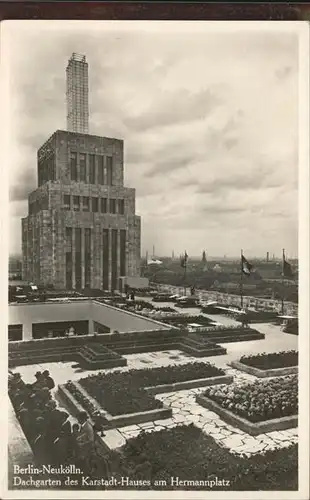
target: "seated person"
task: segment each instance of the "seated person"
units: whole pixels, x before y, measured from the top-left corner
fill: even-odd
[[[37,387],[33,392],[33,393],[30,397],[30,405],[34,408],[38,408],[44,410],[48,402],[51,401],[52,397],[50,392],[48,388],[46,387]]]
[[[20,390],[25,389],[26,386],[22,378],[20,373],[15,373],[11,375],[10,374],[8,383],[9,389],[9,391],[13,391],[18,389]]]
[[[89,420],[86,412],[84,410],[78,414],[77,419],[80,425],[79,430],[77,437],[77,444],[81,453],[86,455],[87,451],[92,450],[94,446],[95,436],[94,430],[92,425]]]
[[[99,433],[102,437],[105,435],[104,430],[105,427],[106,429],[109,425],[109,421],[106,418],[104,412],[102,412],[98,411],[94,413],[93,418],[94,423],[93,428],[94,432]]]
[[[46,382],[44,377],[42,373],[39,370],[35,375],[36,380],[35,381],[31,386],[33,390],[36,390],[46,386]]]
[[[77,437],[79,433],[79,428],[80,428],[79,424],[75,423],[72,426],[72,432],[70,437],[69,438],[69,450],[68,452],[70,457],[73,458],[77,457],[78,454]]]
[[[47,370],[45,370],[42,375],[44,378],[47,386],[49,390],[51,390],[55,387],[55,383],[51,376],[50,377],[50,372]]]
[[[67,412],[57,407],[56,401],[52,400],[46,405],[46,411],[44,412],[44,416],[46,423],[48,431],[49,439],[50,441],[54,441],[60,435],[61,431],[67,430],[67,433],[71,432],[71,425],[68,419],[69,416]],[[65,426],[64,424],[68,424]]]

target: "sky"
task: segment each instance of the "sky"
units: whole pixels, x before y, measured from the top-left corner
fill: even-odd
[[[105,23],[95,27],[89,22],[69,27],[67,21],[42,23],[37,21],[37,29],[28,27],[26,22],[11,30],[7,40],[10,115],[9,216],[9,250],[11,254],[21,253],[21,218],[27,216],[27,196],[36,186],[36,151],[56,129],[66,129],[65,69],[72,52],[85,53],[89,66],[90,104],[90,134],[124,139],[125,155],[125,185],[136,188],[137,212],[142,218],[142,253],[155,247],[157,255],[171,255],[173,249],[176,254],[186,251],[190,255],[201,255],[203,248],[211,256],[237,256],[242,248],[246,256],[264,256],[267,251],[280,257],[283,247],[291,257],[298,254],[298,37],[295,33],[277,29],[216,29],[208,23],[191,24],[165,22],[160,29],[146,29],[144,23],[114,23],[113,29]]]

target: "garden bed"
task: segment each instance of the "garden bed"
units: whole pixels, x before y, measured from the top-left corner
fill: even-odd
[[[263,353],[255,355],[249,356],[243,356],[240,358],[240,362],[247,365],[261,370],[274,369],[289,367],[294,367],[298,366],[298,352],[293,350],[289,351],[283,351],[275,353]]]
[[[139,478],[143,468],[143,478],[150,481],[151,486],[145,486],[144,489],[173,490],[203,490],[232,491],[264,491],[268,490],[281,491],[298,489],[298,445],[292,445],[287,448],[257,453],[247,457],[234,454],[227,449],[221,446],[210,436],[205,434],[193,425],[173,428],[151,433],[142,433],[138,437],[129,439],[122,452],[124,466],[120,473],[133,480]],[[172,483],[171,478],[179,478],[180,484]],[[159,480],[166,481],[166,486],[160,486]],[[213,488],[207,482],[213,480]],[[131,467],[125,467],[131,463]]]
[[[225,371],[207,363],[187,363],[189,364],[150,369],[92,375],[82,379],[77,383],[70,381],[64,386],[84,408],[89,413],[93,412],[96,406],[103,408],[113,417],[125,417],[127,421],[130,414],[144,413],[164,408],[162,402],[154,398],[154,394],[203,386],[214,384],[232,383],[232,377],[226,375]]]
[[[205,316],[200,315],[196,316],[192,315],[189,316],[184,314],[180,314],[179,316],[166,317],[164,321],[168,323],[172,326],[176,326],[178,327],[182,326],[186,326],[192,323],[196,323],[199,324],[203,326],[208,326],[212,324],[213,324],[213,320],[210,319]]]
[[[261,378],[279,376],[289,375],[298,373],[298,351],[283,351],[278,353],[263,353],[251,356],[242,356],[239,361],[233,361],[229,364],[234,368],[239,370]]]
[[[197,402],[208,409],[217,413],[226,421],[253,435],[295,427],[298,425],[298,378],[296,374],[291,376],[275,378],[267,381],[257,381],[253,383],[240,385],[234,384],[229,386],[222,386],[207,389],[204,394],[197,396]]]
[[[296,427],[298,426],[298,417],[296,416],[284,417],[263,422],[253,423],[247,420],[224,408],[212,400],[204,396],[196,395],[196,401],[205,408],[218,414],[226,422],[234,427],[236,427],[249,434],[254,436],[269,432],[283,430]]]
[[[59,395],[73,415],[77,415],[82,410],[86,410],[91,417],[97,410],[102,410],[97,401],[90,397],[86,391],[77,382],[71,382],[64,385],[59,385]],[[158,401],[159,405],[154,409],[135,412],[126,414],[112,415],[108,412],[105,412],[105,417],[108,422],[110,428],[114,428],[131,425],[157,420],[170,418],[172,415],[172,409],[164,405]]]
[[[273,369],[263,370],[246,365],[238,361],[233,361],[229,364],[231,367],[257,377],[259,378],[263,378],[276,377],[295,374],[298,373],[298,367],[294,367],[278,368]]]

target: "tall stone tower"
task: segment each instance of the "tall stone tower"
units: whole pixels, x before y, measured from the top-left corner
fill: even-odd
[[[108,290],[119,290],[122,277],[140,277],[140,217],[135,214],[135,189],[124,187],[123,141],[119,139],[88,135],[88,100],[87,65],[85,56],[73,55],[67,66],[68,131],[57,130],[38,150],[37,161],[38,188],[28,196],[29,214],[22,221],[23,279],[46,285],[51,284],[58,288],[75,289],[92,288]]]
[[[67,116],[67,130],[71,132],[75,132],[84,134],[88,134],[89,130],[89,101],[88,97],[89,93],[88,74],[88,64],[85,55],[81,55],[73,53],[71,58],[70,58],[66,69],[67,79],[66,83]]]

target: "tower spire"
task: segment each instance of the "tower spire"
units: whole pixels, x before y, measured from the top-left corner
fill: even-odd
[[[88,64],[86,61],[86,56],[75,53],[74,52],[68,62],[66,70],[67,82],[66,81],[67,121],[67,131],[86,134],[89,134],[89,103],[88,68]]]

